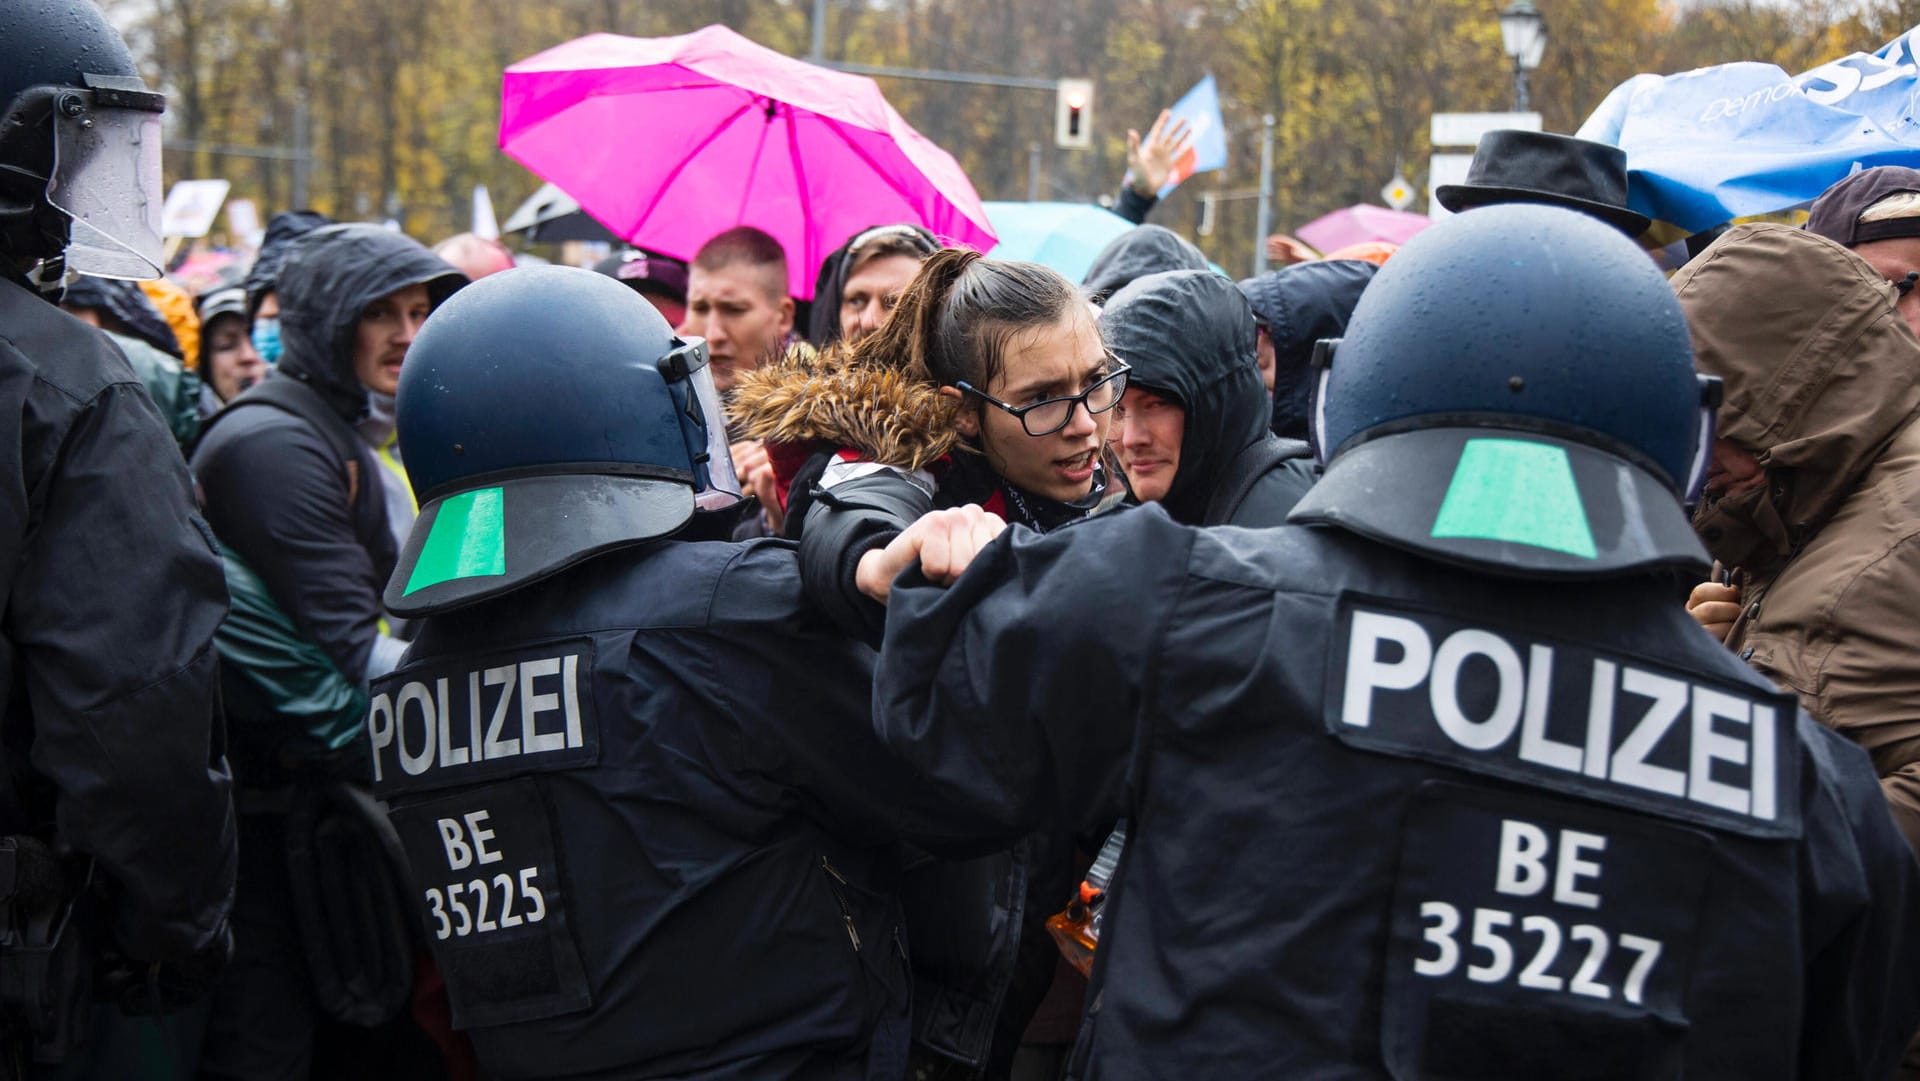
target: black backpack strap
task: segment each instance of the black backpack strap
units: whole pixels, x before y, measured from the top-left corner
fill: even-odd
[[[1242,451],[1227,467],[1226,474],[1206,508],[1204,520],[1209,523],[1225,521],[1228,509],[1240,506],[1260,478],[1287,461],[1311,456],[1311,447],[1304,441],[1270,436]]]
[[[306,420],[318,431],[341,466],[356,500],[362,486],[358,471],[362,443],[355,432],[342,417],[330,407],[318,392],[301,380],[283,375],[262,380],[203,422],[199,437],[202,441],[214,426],[237,410],[250,406],[267,406]]]

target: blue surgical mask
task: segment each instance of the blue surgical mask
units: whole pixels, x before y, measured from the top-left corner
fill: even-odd
[[[252,342],[256,351],[267,365],[276,365],[283,351],[279,318],[264,318],[255,320],[251,333]]]

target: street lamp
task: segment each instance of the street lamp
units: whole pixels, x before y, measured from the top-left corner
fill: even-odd
[[[1545,49],[1547,34],[1544,18],[1529,0],[1517,0],[1499,16],[1504,53],[1512,59],[1516,113],[1529,110],[1528,73],[1538,67]]]

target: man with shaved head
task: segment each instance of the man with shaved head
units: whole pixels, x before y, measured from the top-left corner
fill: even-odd
[[[687,315],[677,332],[707,339],[714,382],[723,395],[731,389],[736,374],[758,367],[783,349],[794,323],[795,305],[788,293],[787,256],[778,241],[763,231],[742,225],[713,237],[699,250],[691,266],[687,294]]]

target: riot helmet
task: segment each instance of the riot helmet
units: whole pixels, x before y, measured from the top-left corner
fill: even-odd
[[[151,279],[161,273],[161,125],[165,97],[146,88],[124,43],[91,0],[10,0],[0,7],[0,252],[18,264],[42,263],[33,279],[50,287],[65,272],[124,279]]]
[[[437,613],[509,592],[606,551],[668,536],[687,524],[697,510],[725,510],[741,498],[703,339],[678,337],[646,299],[612,278],[581,269],[547,266],[502,271],[464,288],[431,314],[412,344],[401,372],[396,411],[399,445],[420,510],[384,596],[387,607],[406,618]]]
[[[1345,338],[1320,342],[1311,434],[1326,475],[1298,505],[1289,520],[1334,525],[1426,556],[1504,575],[1601,577],[1662,567],[1704,575],[1708,562],[1681,509],[1704,479],[1719,381],[1695,375],[1686,320],[1664,277],[1637,245],[1598,220],[1555,206],[1508,204],[1470,210],[1421,233],[1382,268],[1357,302]]]

